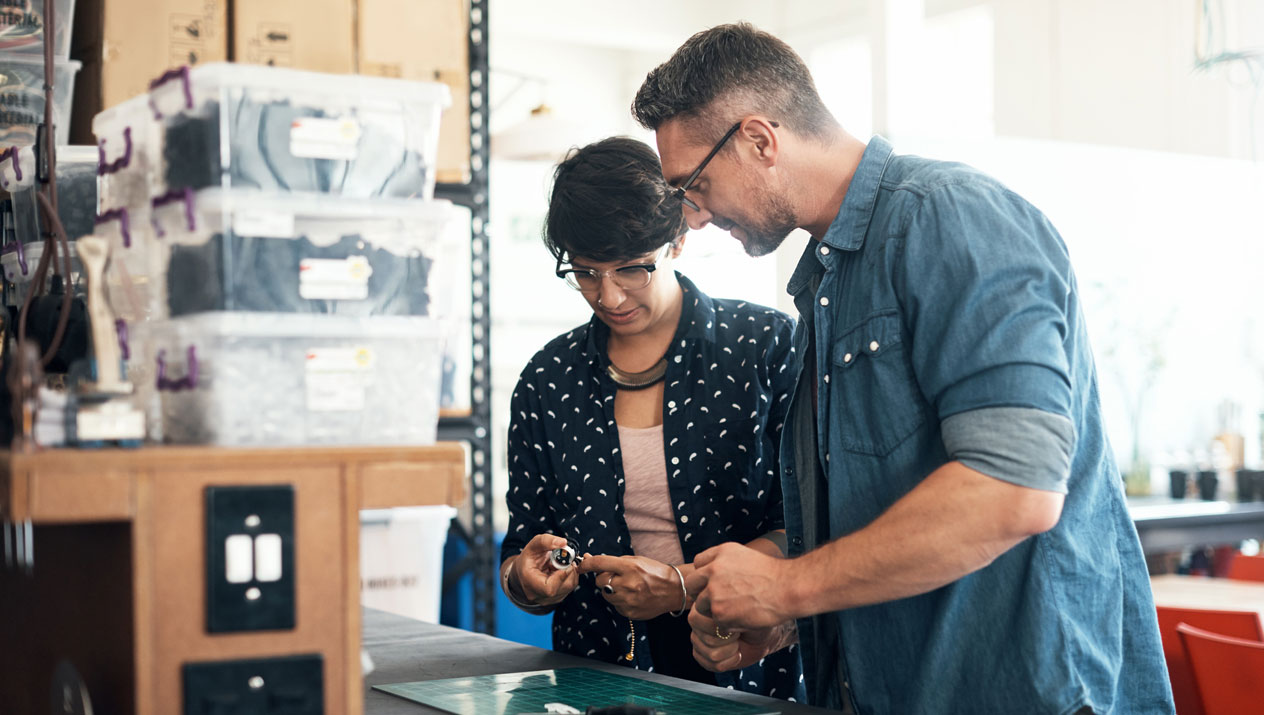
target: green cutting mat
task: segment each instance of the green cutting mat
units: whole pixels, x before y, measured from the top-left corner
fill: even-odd
[[[626,704],[652,706],[670,715],[710,715],[714,713],[730,713],[734,715],[776,715],[778,711],[707,696],[645,680],[608,673],[587,668],[560,669],[372,686],[378,690],[459,715],[516,715],[520,713],[545,713],[547,703],[563,703],[584,711],[587,706],[603,707]]]

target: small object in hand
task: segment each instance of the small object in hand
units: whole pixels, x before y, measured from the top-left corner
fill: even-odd
[[[715,629],[715,633],[717,637],[723,640],[728,640],[732,638],[734,634],[730,632],[731,633],[721,633],[720,628],[717,623]]]
[[[567,545],[553,550],[550,555],[550,563],[556,570],[565,570],[581,563],[584,557],[576,555],[576,549],[569,541]]]

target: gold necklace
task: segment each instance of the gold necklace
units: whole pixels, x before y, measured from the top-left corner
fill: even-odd
[[[630,373],[622,371],[611,362],[607,367],[607,373],[614,383],[621,388],[628,390],[640,390],[645,389],[661,381],[665,376],[667,365],[666,355],[653,366],[647,370],[635,373]]]

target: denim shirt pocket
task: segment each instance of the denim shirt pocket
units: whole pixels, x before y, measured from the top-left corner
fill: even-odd
[[[833,346],[830,392],[830,428],[844,450],[872,456],[886,456],[920,427],[926,419],[926,408],[907,353],[902,323],[898,312],[892,310],[870,316],[844,331]]]

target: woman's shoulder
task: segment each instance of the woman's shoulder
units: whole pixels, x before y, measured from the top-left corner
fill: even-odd
[[[784,331],[792,330],[795,322],[793,317],[779,310],[753,302],[737,299],[711,298],[716,315],[717,328],[721,333],[734,331],[738,334],[749,334],[749,329],[752,325],[760,329],[758,332],[768,334],[772,337],[778,336]]]
[[[585,323],[555,337],[548,342],[531,358],[523,369],[521,377],[525,379],[537,375],[548,374],[554,371],[563,371],[567,368],[581,363],[588,350],[590,323]]]

